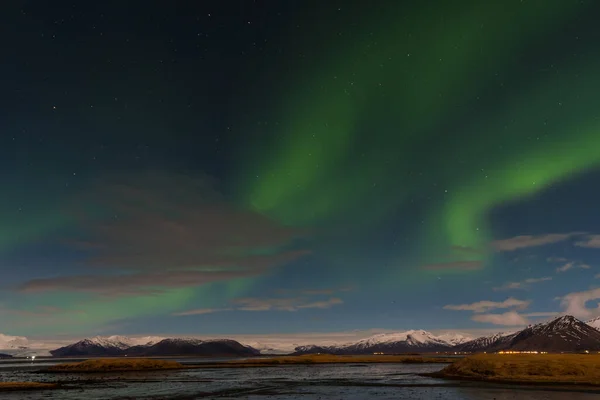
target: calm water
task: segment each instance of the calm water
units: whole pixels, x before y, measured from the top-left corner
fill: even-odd
[[[450,382],[417,376],[419,373],[436,371],[444,366],[439,364],[420,365],[400,364],[360,364],[293,366],[262,368],[218,369],[202,369],[161,372],[80,375],[76,374],[62,375],[37,374],[32,372],[51,363],[44,361],[34,363],[0,363],[0,381],[67,381],[67,389],[34,392],[17,392],[1,393],[2,400],[44,399],[79,400],[119,399],[123,400],[162,399],[188,400],[195,399],[253,399],[257,400],[274,399],[292,400],[343,399],[353,400],[382,399],[425,399],[456,400],[460,399],[505,400],[564,400],[591,400],[600,398],[598,393],[581,393],[544,390],[528,387],[486,386],[457,382]],[[194,363],[206,361],[185,359],[184,363]]]

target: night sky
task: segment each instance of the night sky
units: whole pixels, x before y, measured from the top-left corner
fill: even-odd
[[[418,1],[354,0],[74,1],[12,0],[0,5],[0,40],[2,44],[0,114],[0,169],[3,194],[0,200],[0,333],[32,336],[111,334],[227,335],[349,331],[359,329],[510,329],[567,312],[585,320],[600,314],[600,52],[599,3],[589,0]]]

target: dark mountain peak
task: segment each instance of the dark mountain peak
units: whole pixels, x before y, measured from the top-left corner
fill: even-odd
[[[155,345],[160,344],[164,344],[162,345],[169,344],[179,345],[188,344],[197,345],[203,343],[203,341],[199,339],[187,338],[167,338],[155,343]]]
[[[565,315],[556,318],[546,323],[549,325],[552,325],[562,327],[567,327],[572,325],[575,324],[583,323],[584,322],[570,315]]]
[[[582,321],[570,315],[560,316],[547,322],[534,325],[526,328],[519,332],[503,350],[531,350],[557,352],[577,352],[585,350],[600,350],[600,332],[591,327]]]
[[[249,356],[258,355],[259,351],[251,347],[243,345],[235,340],[227,339],[203,340],[192,338],[167,338],[154,343],[150,343],[132,346],[130,341],[125,338],[116,337],[106,338],[96,337],[83,340],[50,352],[54,356],[159,356],[182,355],[213,356]]]
[[[565,330],[573,329],[578,330],[584,330],[589,327],[586,323],[570,315],[565,315],[553,319],[549,321],[537,324],[529,327],[524,330],[530,329],[535,331],[554,332]]]
[[[600,350],[600,331],[580,320],[570,315],[563,315],[542,323],[531,325],[524,329],[509,335],[496,335],[488,337],[479,338],[456,347],[456,350],[473,352],[506,350],[521,351],[575,352],[586,351],[584,350],[595,351]]]

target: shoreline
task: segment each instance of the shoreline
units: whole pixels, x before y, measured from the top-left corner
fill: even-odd
[[[184,364],[176,362],[144,358],[138,359],[92,359],[77,363],[68,363],[55,365],[35,372],[54,374],[75,373],[79,374],[86,373],[133,372],[178,370],[187,369],[246,368],[293,366],[303,365],[307,366],[321,364],[369,364],[373,363],[410,364],[450,364],[454,360],[440,357],[394,356],[377,355],[357,356],[307,355],[301,356],[282,356],[265,358],[222,361],[192,364]]]
[[[446,374],[441,371],[436,372],[416,374],[419,376],[453,381],[469,382],[486,384],[513,385],[523,385],[535,387],[562,387],[566,388],[573,387],[596,389],[600,392],[600,382],[580,381],[561,381],[541,380],[513,379],[486,377],[464,376],[460,375]]]
[[[47,383],[37,382],[0,382],[0,393],[4,392],[23,391],[49,390],[53,389],[57,389],[61,388],[61,384],[56,382]]]
[[[509,355],[495,354],[482,354],[458,360],[436,372],[421,374],[426,377],[448,380],[477,382],[507,385],[519,385],[555,387],[575,387],[600,388],[600,356],[592,355],[544,354],[540,355],[518,354]]]

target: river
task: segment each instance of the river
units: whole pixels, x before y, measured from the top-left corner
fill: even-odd
[[[343,399],[352,400],[382,399],[473,400],[546,400],[589,400],[598,399],[598,393],[580,392],[569,392],[525,386],[493,385],[442,380],[424,377],[418,374],[436,371],[442,368],[444,364],[342,364],[296,365],[258,368],[198,369],[136,373],[73,374],[41,374],[33,372],[56,362],[51,360],[40,360],[33,363],[0,362],[0,381],[15,381],[66,382],[64,389],[29,392],[8,392],[0,394],[3,400],[36,400],[40,399],[73,400],[151,400],[168,399],[181,400],[204,399],[244,399],[263,400],[270,399],[293,400]],[[184,359],[179,362],[194,364],[215,360]]]

